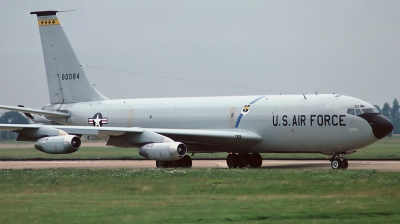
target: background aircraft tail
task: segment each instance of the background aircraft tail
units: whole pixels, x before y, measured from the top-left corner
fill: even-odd
[[[36,14],[37,16],[41,40],[47,78],[50,100],[52,104],[61,103],[69,103],[102,100],[108,99],[98,92],[88,80],[62,27],[56,15],[57,11],[37,11],[30,14]]]

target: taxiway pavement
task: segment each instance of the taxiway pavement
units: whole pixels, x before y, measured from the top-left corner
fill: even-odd
[[[133,169],[152,168],[156,168],[155,161],[147,160],[71,160],[58,160],[54,161],[0,161],[0,169],[40,169],[73,168],[113,169],[117,169],[124,168]],[[331,169],[329,160],[264,160],[261,169]],[[362,160],[349,160],[349,170],[358,170],[362,169],[367,170],[394,171],[400,171],[400,161],[380,161],[372,160],[366,161]],[[226,160],[193,160],[193,168],[216,168],[227,169]]]

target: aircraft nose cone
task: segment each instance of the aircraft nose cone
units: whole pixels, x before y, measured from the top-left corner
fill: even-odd
[[[374,136],[378,139],[381,139],[389,134],[394,128],[394,127],[390,120],[384,116],[380,114],[376,114],[376,115],[372,117],[370,124],[372,128]]]

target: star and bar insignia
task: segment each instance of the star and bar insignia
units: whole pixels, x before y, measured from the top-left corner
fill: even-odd
[[[92,117],[94,118],[88,118],[88,124],[93,124],[93,126],[98,127],[100,127],[104,125],[102,124],[107,124],[108,122],[108,118],[103,118],[101,113],[99,113],[101,112],[97,113]]]

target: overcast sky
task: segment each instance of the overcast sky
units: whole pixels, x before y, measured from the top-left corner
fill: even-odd
[[[29,11],[74,9],[74,12],[59,13],[58,17],[79,59],[81,64],[93,66],[84,68],[87,75],[96,88],[110,99],[125,98],[203,96],[315,93],[338,93],[355,97],[382,106],[385,101],[391,103],[394,98],[400,98],[400,1],[245,1],[187,1],[98,1],[39,1],[0,1],[0,65],[1,69],[0,104],[11,105],[22,104],[29,107],[40,108],[49,101],[45,72],[39,33],[35,15],[30,15]],[[200,82],[216,83],[221,85],[205,84]]]

